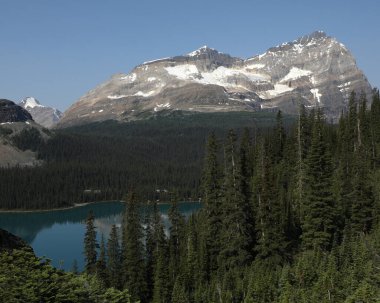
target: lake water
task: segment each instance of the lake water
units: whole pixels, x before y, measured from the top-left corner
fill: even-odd
[[[83,247],[83,242],[85,230],[85,221],[88,214],[92,209],[94,215],[98,238],[100,239],[102,233],[107,240],[110,231],[113,224],[120,226],[125,206],[123,202],[99,202],[71,209],[39,212],[11,213],[0,213],[0,228],[4,229],[22,238],[32,246],[37,256],[44,256],[52,260],[54,266],[68,270],[72,268],[74,260],[77,262],[79,269],[83,269],[84,262]],[[201,204],[197,202],[185,202],[178,204],[180,212],[187,217],[192,213],[200,208]],[[165,227],[169,226],[168,218],[167,214],[170,206],[169,204],[160,204],[159,208]]]

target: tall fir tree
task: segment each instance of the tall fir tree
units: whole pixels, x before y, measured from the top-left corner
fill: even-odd
[[[219,257],[219,266],[227,270],[247,264],[252,260],[252,252],[254,240],[253,223],[250,217],[251,213],[250,206],[245,199],[241,191],[241,174],[239,166],[239,159],[237,149],[237,140],[235,132],[230,129],[225,147],[225,175],[223,187],[223,197],[222,236],[221,251]]]
[[[103,233],[101,237],[100,248],[99,257],[96,263],[96,273],[99,279],[103,285],[104,287],[108,287],[109,283],[108,278],[107,266],[106,253],[106,246],[105,241]]]
[[[111,230],[108,242],[107,243],[108,270],[109,281],[109,285],[117,289],[121,289],[121,254],[119,240],[118,232],[117,228],[115,224],[113,224]]]
[[[85,269],[88,274],[92,274],[95,273],[96,269],[97,253],[97,246],[98,246],[96,238],[96,228],[94,224],[95,217],[94,216],[93,212],[91,211],[88,215],[87,219],[86,220],[86,230],[84,239],[84,243],[85,265]]]
[[[202,238],[204,242],[204,246],[206,251],[204,255],[205,259],[203,263],[205,269],[209,267],[211,271],[215,270],[217,267],[217,258],[219,254],[221,242],[222,218],[221,178],[221,171],[220,164],[218,160],[218,145],[214,132],[209,136],[206,148],[206,154],[202,181],[203,195],[203,199],[205,206],[206,218],[204,235]]]
[[[322,111],[318,109],[314,123],[313,130],[312,141],[309,154],[307,161],[307,180],[308,184],[307,195],[305,200],[304,217],[302,223],[302,244],[304,249],[311,249],[315,248],[324,249],[329,249],[331,245],[333,235],[336,229],[335,220],[333,195],[331,186],[332,184],[333,170],[331,156],[329,152],[325,137],[323,123],[323,118]]]
[[[256,182],[257,190],[257,196],[255,197],[256,205],[256,231],[257,243],[255,249],[259,258],[266,259],[271,259],[276,263],[280,263],[282,258],[283,258],[286,245],[282,216],[285,216],[281,203],[281,196],[277,187],[276,180],[273,170],[274,165],[271,160],[269,151],[266,147],[264,142],[260,150],[259,161],[259,165],[257,169],[259,176]]]
[[[173,286],[170,281],[169,272],[169,268],[168,263],[171,262],[171,257],[173,257],[169,255],[169,250],[167,240],[165,235],[164,228],[161,217],[156,204],[154,205],[153,222],[154,247],[153,252],[154,261],[153,272],[153,280],[152,299],[152,303],[163,303],[170,302],[171,295],[170,290]]]
[[[127,199],[127,207],[124,215],[123,224],[123,240],[122,245],[123,267],[123,282],[124,286],[130,293],[132,300],[146,302],[146,297],[147,291],[146,287],[145,274],[144,247],[143,242],[143,232],[140,215],[140,204],[134,192],[130,192]]]
[[[184,229],[185,221],[183,215],[179,212],[178,205],[178,194],[172,194],[171,201],[171,206],[168,212],[169,221],[171,225],[169,229],[170,233],[169,240],[169,256],[170,260],[169,267],[169,276],[171,285],[174,285],[175,282],[180,269],[179,267],[180,263],[180,258],[182,246],[183,245],[182,240],[184,237]]]

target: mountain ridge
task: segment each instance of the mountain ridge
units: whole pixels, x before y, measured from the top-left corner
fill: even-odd
[[[47,106],[42,105],[38,100],[33,97],[26,97],[17,105],[19,105],[28,111],[32,116],[35,122],[47,128],[51,128],[59,121],[62,116],[62,112],[54,108]]]
[[[237,58],[205,46],[184,55],[148,61],[136,66],[129,74],[117,74],[84,95],[65,112],[58,126],[62,127],[110,119],[126,121],[137,119],[143,112],[152,114],[162,110],[179,110],[205,112],[232,111],[251,111],[280,109],[289,114],[296,114],[300,103],[310,107],[324,107],[327,117],[336,120],[347,105],[350,92],[354,90],[371,94],[371,86],[363,73],[358,69],[355,59],[346,47],[336,39],[321,31],[313,33],[268,49],[265,53],[246,59]]]

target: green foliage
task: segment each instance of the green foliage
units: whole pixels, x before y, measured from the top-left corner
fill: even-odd
[[[96,267],[97,257],[97,252],[96,247],[97,249],[96,232],[96,228],[94,224],[94,219],[95,221],[94,213],[90,212],[86,220],[86,230],[84,240],[84,246],[85,264],[86,272],[89,274],[95,273],[96,270],[95,265]]]
[[[123,275],[122,280],[124,288],[128,289],[132,299],[135,300],[141,300],[141,302],[145,302],[146,295],[147,293],[145,277],[145,268],[143,244],[142,242],[143,238],[143,232],[139,212],[140,204],[134,192],[130,192],[127,198],[127,207],[124,215],[123,222],[122,249]]]
[[[27,209],[64,207],[83,201],[121,200],[129,187],[135,187],[143,200],[170,200],[167,195],[155,190],[176,190],[182,200],[198,200],[200,193],[200,180],[206,139],[211,132],[215,132],[216,137],[222,137],[229,128],[236,128],[239,134],[245,126],[256,131],[274,125],[276,114],[264,112],[238,112],[234,113],[192,114],[181,113],[165,116],[158,116],[152,119],[125,123],[109,121],[60,130],[54,130],[52,137],[38,148],[38,155],[43,164],[36,167],[28,167],[0,168],[0,209]],[[283,118],[286,126],[293,121],[293,117],[288,116]],[[99,190],[92,193],[84,190]],[[33,139],[33,145],[39,142]]]
[[[35,128],[24,128],[21,132],[14,136],[12,138],[13,143],[21,150],[29,150],[36,151],[42,146],[44,142],[39,131]]]
[[[321,110],[312,110],[308,113],[301,106],[298,124],[292,129],[285,129],[283,118],[279,112],[275,125],[265,132],[254,132],[251,140],[249,131],[245,131],[239,140],[240,131],[229,131],[224,143],[215,135],[210,136],[207,144],[201,188],[204,208],[186,220],[179,212],[177,204],[178,198],[174,195],[169,213],[170,225],[167,236],[156,204],[146,215],[143,229],[140,203],[134,194],[130,193],[122,227],[122,249],[119,248],[117,230],[114,226],[107,244],[101,246],[97,269],[98,274],[82,275],[66,274],[53,268],[44,261],[23,261],[28,268],[49,268],[50,282],[33,279],[48,297],[60,302],[58,294],[74,296],[67,301],[83,302],[126,302],[139,300],[143,302],[228,303],[253,303],[376,302],[380,302],[380,171],[379,167],[380,159],[380,101],[375,93],[371,111],[367,110],[365,95],[351,94],[349,112],[343,113],[338,126],[325,123]],[[11,276],[0,271],[0,286],[9,302],[17,302],[17,295],[32,302],[40,300],[41,292],[20,277],[33,271],[18,274],[11,266]],[[191,123],[179,115],[163,121],[160,116],[146,123],[153,125],[165,125],[170,128],[183,118],[183,125],[198,125],[200,116],[191,116]],[[91,233],[86,233],[90,264],[94,264],[94,246],[90,238]],[[140,134],[146,131],[140,122],[130,127]],[[0,266],[3,270],[15,261],[5,258]],[[79,132],[90,133],[89,127],[84,125]],[[88,148],[77,144],[72,146],[81,146],[88,153],[97,145]],[[107,175],[110,181],[115,170]],[[94,230],[88,221],[88,231]],[[174,170],[173,177],[182,172]],[[173,171],[162,171],[163,176]],[[115,177],[111,183],[122,180]],[[190,173],[181,177],[189,179]],[[84,153],[78,157],[84,161]],[[126,133],[120,130],[119,137]],[[62,148],[63,154],[69,151]]]
[[[27,250],[15,251],[11,253],[4,252],[0,254],[0,302],[8,303],[25,302],[32,303],[49,302],[53,303],[66,302],[101,303],[105,302],[114,303],[130,303],[131,301],[127,290],[121,292],[114,289],[107,289],[103,288],[95,276],[79,275],[68,273],[58,270],[51,266],[49,260],[35,257],[33,253]]]

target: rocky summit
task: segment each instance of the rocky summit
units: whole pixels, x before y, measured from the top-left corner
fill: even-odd
[[[5,99],[0,99],[0,123],[24,122],[25,122],[29,120],[33,120],[31,115],[24,109],[13,102],[9,100]]]
[[[164,110],[178,110],[198,112],[252,111],[280,109],[289,114],[296,114],[300,103],[310,108],[315,107],[323,107],[325,113],[329,119],[337,120],[342,110],[346,108],[351,91],[364,92],[371,95],[371,87],[364,74],[358,68],[354,58],[348,49],[335,38],[319,31],[269,49],[265,53],[246,59],[233,57],[206,46],[185,55],[145,62],[135,68],[128,74],[118,74],[89,92],[81,98],[66,111],[58,125],[62,127],[110,119],[125,120],[139,119]]]
[[[60,111],[54,108],[42,105],[38,100],[32,97],[26,97],[18,104],[22,107],[28,111],[32,116],[35,122],[47,128],[53,127],[60,119],[62,115]]]

